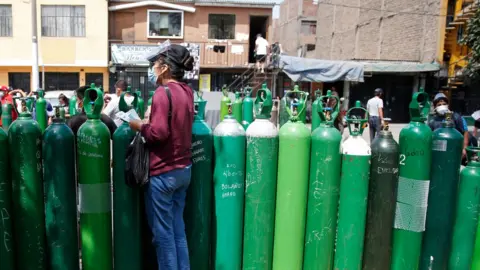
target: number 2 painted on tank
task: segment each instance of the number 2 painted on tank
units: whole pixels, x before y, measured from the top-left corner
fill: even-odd
[[[405,161],[406,157],[404,154],[400,154],[400,158],[399,163],[401,165],[405,165]]]

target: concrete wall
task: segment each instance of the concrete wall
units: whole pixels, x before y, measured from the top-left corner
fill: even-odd
[[[435,60],[439,61],[438,45],[441,40],[440,30],[445,26],[441,16],[423,14],[440,14],[442,0],[427,0],[423,1],[411,0],[334,0],[330,1],[320,0],[318,11],[316,57],[324,59],[371,59],[394,60],[406,60],[428,62]]]

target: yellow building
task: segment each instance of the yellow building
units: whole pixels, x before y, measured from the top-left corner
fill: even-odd
[[[82,85],[89,84],[100,78],[104,89],[108,89],[108,1],[102,0],[37,0],[37,14],[39,66],[40,76],[40,86],[48,90],[73,90]],[[32,31],[31,6],[30,1],[8,0],[1,0],[0,5],[0,85],[6,85],[16,88],[30,89],[31,85],[33,59],[32,54]]]
[[[466,31],[468,21],[475,13],[479,6],[478,0],[448,0],[447,5],[447,10],[445,34],[444,49],[444,58],[448,73],[447,89],[452,90],[463,87],[465,83],[462,70],[467,64],[466,57],[470,49],[466,46],[459,43]],[[450,95],[453,93],[450,91]]]

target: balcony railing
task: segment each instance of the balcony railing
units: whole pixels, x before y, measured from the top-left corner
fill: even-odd
[[[248,42],[228,41],[229,42],[217,41],[203,41],[199,42],[191,41],[182,41],[170,40],[171,43],[175,44],[179,44],[184,42],[198,44],[200,47],[200,66],[204,68],[213,68],[217,67],[230,68],[245,68],[249,66],[248,59],[249,61],[249,46]],[[158,43],[158,41],[138,40],[119,40],[111,39],[109,42],[109,49],[112,44],[150,45],[154,45]]]

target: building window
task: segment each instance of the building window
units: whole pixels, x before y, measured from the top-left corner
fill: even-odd
[[[49,37],[83,37],[86,35],[85,30],[85,6],[56,5],[41,5],[41,26],[42,36]]]
[[[96,87],[99,87],[103,89],[103,73],[86,73],[85,76],[85,80],[86,85],[90,85],[93,83],[95,83]]]
[[[45,72],[45,90],[75,90],[79,88],[79,73],[69,73],[49,72]],[[40,85],[42,85],[42,75],[40,72]]]
[[[9,86],[13,89],[20,89],[24,91],[25,92],[29,92],[31,87],[30,85],[31,83],[30,73],[28,72],[12,72],[8,73],[9,82]]]
[[[316,35],[316,30],[317,22],[315,21],[302,21],[301,24],[301,33],[305,35]]]
[[[209,34],[208,39],[235,39],[235,29],[236,19],[235,15],[223,14],[209,14],[209,27],[208,31]]]
[[[148,14],[147,18],[148,22],[148,38],[183,38],[184,16],[183,11],[167,10],[147,10]]]
[[[12,6],[10,5],[0,5],[0,37],[11,37],[12,35]]]

